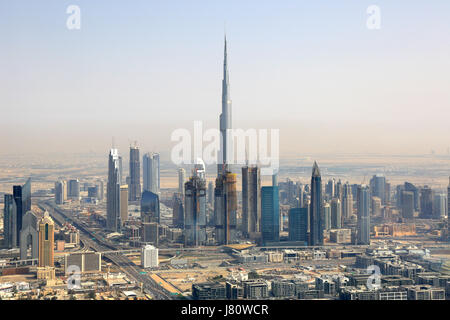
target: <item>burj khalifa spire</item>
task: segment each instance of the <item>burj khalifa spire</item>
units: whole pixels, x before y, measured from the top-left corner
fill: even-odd
[[[224,64],[223,69],[222,92],[222,112],[220,115],[220,122],[221,142],[218,166],[218,175],[225,173],[227,170],[227,166],[229,162],[230,153],[229,152],[233,147],[231,138],[231,134],[229,139],[227,139],[227,130],[232,128],[232,108],[231,100],[229,96],[229,80],[227,60],[227,41],[225,35],[224,50]]]
[[[229,79],[227,61],[227,42],[225,36],[224,57],[224,64],[222,86],[222,112],[220,115],[220,127],[221,139],[220,151],[218,157],[218,175],[215,182],[214,197],[214,214],[215,236],[216,244],[225,245],[233,243],[237,240],[237,196],[236,185],[237,183],[236,174],[230,172],[230,168],[233,158],[233,147],[231,131],[232,126],[231,101],[229,95]]]

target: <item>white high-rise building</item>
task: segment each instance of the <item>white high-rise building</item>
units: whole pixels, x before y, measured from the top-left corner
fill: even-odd
[[[111,231],[119,232],[121,228],[120,204],[121,166],[121,158],[118,153],[117,149],[114,148],[110,150],[109,159],[108,171],[107,194],[107,229]]]
[[[149,268],[158,267],[159,263],[158,262],[158,249],[155,247],[151,245],[147,245],[142,247],[141,252],[141,264],[143,268]]]
[[[146,153],[143,157],[143,187],[144,191],[150,191],[158,195],[160,188],[160,158],[158,153]]]

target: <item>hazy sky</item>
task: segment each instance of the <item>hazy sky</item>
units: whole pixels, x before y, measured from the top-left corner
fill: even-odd
[[[42,1],[0,0],[0,153],[93,151],[107,153],[113,135],[122,153],[127,154],[129,142],[137,140],[143,150],[167,151],[171,149],[170,134],[176,128],[193,129],[193,120],[204,120],[206,128],[217,127],[220,113],[224,23],[229,43],[229,63],[234,126],[244,128],[280,128],[281,155],[301,155],[306,153],[359,152],[382,153],[429,153],[431,149],[444,154],[450,145],[450,2],[441,0],[415,1],[318,0],[300,1],[229,0],[225,1],[198,0],[124,1]],[[367,6],[377,4],[381,10],[381,30],[369,30],[366,26]],[[81,10],[81,30],[66,29],[67,6],[77,4]]]

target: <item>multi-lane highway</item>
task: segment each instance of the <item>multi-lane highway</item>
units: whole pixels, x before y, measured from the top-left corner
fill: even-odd
[[[172,296],[167,292],[156,282],[145,274],[141,274],[142,270],[137,266],[127,257],[121,253],[121,248],[116,247],[108,241],[95,235],[96,234],[84,227],[82,223],[75,217],[67,217],[64,211],[60,209],[51,201],[46,201],[39,204],[49,212],[52,217],[61,225],[65,222],[69,222],[80,230],[80,241],[82,241],[86,249],[98,252],[109,252],[101,256],[110,261],[117,266],[132,280],[138,284],[142,284],[144,292],[156,299],[166,300],[167,299],[172,299]],[[113,252],[117,250],[117,254]]]

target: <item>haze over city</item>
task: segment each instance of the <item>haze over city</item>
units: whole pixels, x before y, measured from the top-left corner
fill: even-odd
[[[229,40],[230,81],[234,128],[280,128],[280,156],[293,158],[308,154],[354,153],[377,154],[448,154],[450,128],[447,123],[450,114],[448,85],[450,72],[448,33],[450,22],[448,18],[449,2],[435,1],[408,1],[407,5],[399,2],[378,1],[381,11],[381,30],[368,30],[366,25],[368,1],[327,2],[323,1],[180,1],[162,2],[134,1],[132,5],[86,1],[76,1],[81,8],[81,29],[75,31],[66,29],[66,8],[71,1],[0,1],[0,36],[3,40],[0,56],[0,103],[2,107],[0,153],[5,154],[106,152],[114,135],[118,147],[124,149],[137,139],[143,149],[169,153],[171,146],[170,133],[177,128],[193,129],[193,121],[202,120],[205,128],[217,128],[220,106],[222,41],[225,29]]]

